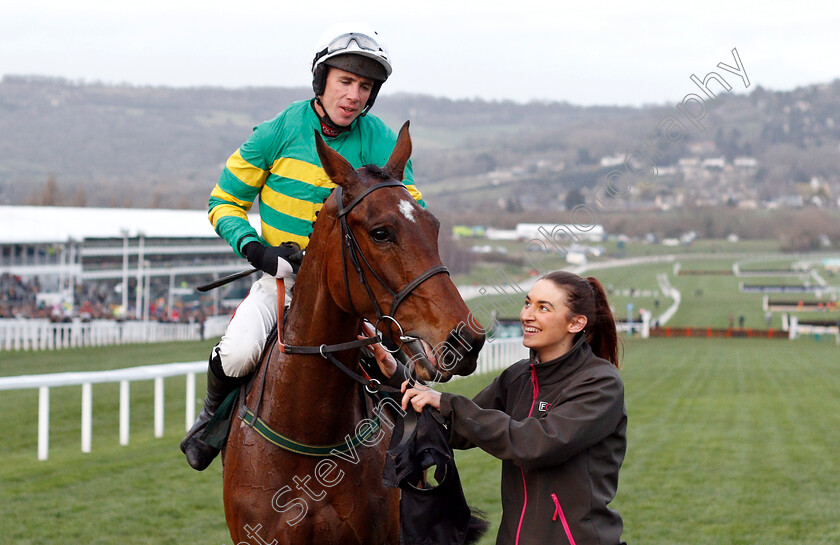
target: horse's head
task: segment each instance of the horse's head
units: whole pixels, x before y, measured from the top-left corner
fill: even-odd
[[[416,375],[423,380],[448,380],[453,374],[466,375],[474,371],[485,337],[480,325],[472,316],[441,262],[438,250],[439,221],[415,201],[401,182],[412,149],[407,121],[400,131],[396,145],[386,165],[381,168],[371,165],[356,169],[338,153],[330,148],[316,131],[316,147],[324,169],[333,182],[339,186],[319,214],[319,224],[328,216],[332,227],[329,234],[312,233],[326,247],[322,258],[332,299],[343,311],[367,319],[410,356]]]

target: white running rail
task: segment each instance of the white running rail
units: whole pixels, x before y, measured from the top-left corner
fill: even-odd
[[[49,393],[51,387],[82,385],[81,451],[87,453],[91,451],[92,409],[92,384],[120,382],[119,432],[120,444],[127,445],[129,441],[129,385],[131,381],[154,380],[154,429],[155,437],[163,437],[164,407],[164,378],[186,375],[186,413],[185,417],[186,429],[190,428],[195,419],[195,374],[207,371],[207,361],[191,362],[141,366],[115,370],[92,372],[78,372],[17,376],[0,378],[0,390],[39,389],[38,428],[38,460],[48,459],[49,439]]]
[[[50,388],[65,386],[82,385],[81,452],[91,453],[92,411],[92,384],[119,382],[120,386],[119,423],[119,440],[121,445],[128,445],[129,438],[130,383],[134,381],[154,380],[154,437],[162,437],[164,432],[164,378],[186,375],[185,412],[185,430],[189,430],[195,420],[196,393],[195,384],[196,374],[204,375],[207,368],[207,361],[190,362],[150,365],[113,370],[92,372],[76,372],[17,376],[0,378],[0,390],[39,389],[38,426],[38,460],[47,460],[49,448],[49,408]],[[481,352],[475,375],[500,370],[519,360],[528,356],[528,351],[522,344],[522,338],[503,338],[486,342]]]

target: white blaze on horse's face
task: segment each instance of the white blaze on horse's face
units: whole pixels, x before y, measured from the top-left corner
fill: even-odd
[[[406,218],[410,221],[416,223],[416,220],[414,216],[414,210],[413,203],[407,200],[401,200],[398,206],[399,209]]]

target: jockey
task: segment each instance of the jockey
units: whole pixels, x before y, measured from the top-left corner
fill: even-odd
[[[314,131],[320,131],[328,145],[337,151],[356,168],[369,164],[385,165],[396,142],[396,134],[375,116],[368,114],[382,86],[392,72],[390,57],[378,33],[361,25],[339,25],[327,31],[319,40],[311,65],[314,98],[293,103],[275,118],[258,125],[250,136],[228,160],[209,200],[209,218],[217,233],[231,245],[235,253],[263,272],[262,277],[253,284],[247,297],[240,303],[219,343],[212,349],[207,374],[207,393],[202,411],[180,446],[189,464],[197,470],[205,470],[219,451],[200,440],[201,433],[223,400],[256,369],[270,333],[275,328],[277,304],[276,278],[284,279],[286,289],[285,302],[288,307],[301,256],[297,248],[306,249],[317,213],[335,186],[322,168],[315,148]],[[406,167],[403,182],[411,194],[421,205],[426,206],[414,183],[410,160]],[[259,195],[261,234],[250,225],[246,213]]]

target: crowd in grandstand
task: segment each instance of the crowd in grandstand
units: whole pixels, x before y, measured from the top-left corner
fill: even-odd
[[[132,300],[128,309],[123,308],[119,301],[114,301],[113,289],[103,283],[89,283],[76,286],[73,301],[66,300],[43,292],[37,277],[27,279],[17,275],[2,273],[0,277],[0,319],[30,319],[34,318],[47,319],[56,322],[67,322],[77,319],[84,321],[103,319],[128,320],[138,319]],[[199,300],[192,301],[186,304],[182,301],[177,301],[170,310],[164,299],[159,298],[149,304],[148,318],[155,321],[188,323],[193,322],[203,322],[206,316],[217,314],[213,305]]]
[[[3,273],[0,277],[0,318],[25,317],[46,317],[38,307],[36,297],[40,289],[37,278],[27,281],[22,280],[19,276]]]

